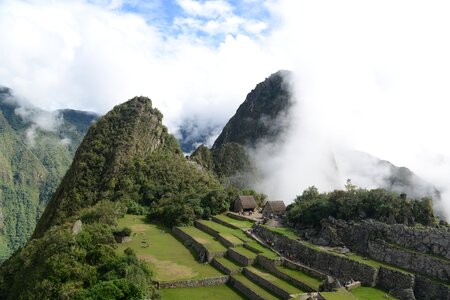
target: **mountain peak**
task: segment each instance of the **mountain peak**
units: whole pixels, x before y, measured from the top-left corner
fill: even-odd
[[[77,151],[71,166],[63,179],[61,184],[48,205],[36,228],[34,235],[39,236],[50,226],[61,223],[67,216],[71,216],[81,209],[93,205],[103,199],[109,199],[113,196],[116,186],[116,180],[127,164],[135,158],[141,158],[158,149],[166,149],[171,152],[181,153],[178,145],[173,137],[169,135],[166,127],[161,124],[163,116],[159,110],[152,107],[152,102],[148,97],[135,97],[124,103],[116,106],[108,113],[93,124]]]
[[[292,102],[292,97],[288,82],[289,78],[293,74],[289,71],[281,70],[273,74],[257,85],[247,96],[234,115],[225,126],[222,132],[216,140],[212,149],[216,149],[224,144],[234,142],[246,146],[255,146],[259,141],[278,137],[283,128],[278,124],[284,124],[284,122],[278,122],[278,118],[285,115],[289,108]]]

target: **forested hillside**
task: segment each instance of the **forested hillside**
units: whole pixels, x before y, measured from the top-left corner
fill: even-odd
[[[52,194],[71,163],[75,151],[88,128],[96,118],[96,114],[72,110],[65,110],[54,113],[45,112],[35,108],[27,109],[26,114],[20,113],[20,107],[9,89],[4,88],[0,89],[0,262],[7,258],[13,251],[24,245],[32,233]],[[41,114],[50,119],[55,118],[58,123],[54,128],[44,130],[33,122],[33,118],[38,118]]]
[[[150,275],[144,266],[138,262],[132,251],[125,251],[125,257],[113,251],[115,246],[114,233],[118,230],[116,222],[125,212],[146,215],[149,220],[162,222],[168,225],[192,225],[195,219],[226,211],[235,195],[233,190],[226,191],[213,175],[190,162],[184,157],[175,138],[167,132],[167,128],[162,125],[162,114],[152,104],[150,98],[136,97],[125,103],[117,106],[92,126],[77,151],[72,164],[42,215],[31,240],[25,247],[4,263],[0,269],[0,298],[13,299],[47,299],[83,299],[100,295],[109,295],[113,298],[140,299],[151,290]]]

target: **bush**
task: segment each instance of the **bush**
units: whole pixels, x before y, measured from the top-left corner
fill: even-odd
[[[405,194],[398,194],[381,189],[375,189],[371,190],[363,189],[358,189],[348,181],[346,191],[338,190],[328,193],[319,193],[316,187],[311,187],[304,191],[302,195],[297,197],[294,203],[288,206],[288,213],[287,214],[289,221],[297,225],[308,226],[319,226],[321,220],[330,216],[335,218],[347,220],[358,220],[366,218],[372,218],[384,222],[390,219],[394,218],[397,223],[413,224],[418,223],[429,226],[434,224],[435,220],[432,208],[432,202],[431,198],[424,198],[420,200],[412,199],[407,198]]]

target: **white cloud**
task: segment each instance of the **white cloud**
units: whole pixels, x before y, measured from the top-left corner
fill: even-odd
[[[289,200],[308,185],[315,184],[326,189],[342,185],[346,174],[335,174],[327,157],[341,148],[357,149],[408,167],[444,191],[443,207],[450,213],[449,179],[450,143],[446,136],[449,127],[450,74],[449,5],[446,1],[304,1],[295,0],[243,1],[241,9],[250,12],[268,8],[273,15],[271,20],[243,14],[226,1],[208,1],[178,0],[184,12],[165,28],[154,16],[161,1],[152,1],[147,11],[153,17],[144,19],[142,15],[120,11],[124,4],[137,5],[134,1],[19,1],[5,0],[0,2],[0,84],[11,87],[22,97],[45,109],[72,107],[104,113],[117,104],[136,95],[148,95],[165,115],[165,121],[173,132],[185,118],[194,119],[211,127],[225,123],[255,84],[279,69],[290,69],[296,72],[296,95],[301,102],[292,113],[297,123],[286,145],[272,150],[276,155],[266,164],[276,169],[278,193]]]
[[[228,2],[220,0],[207,1],[185,0],[177,0],[177,2],[189,15],[196,16],[211,18],[226,17],[232,14],[232,6]]]
[[[14,89],[19,96],[33,101],[35,105],[47,109],[70,107],[104,113],[117,104],[136,95],[148,95],[166,116],[165,120],[173,132],[186,116],[200,116],[215,124],[223,124],[233,113],[248,91],[260,80],[277,68],[277,63],[266,61],[267,54],[258,41],[234,29],[234,36],[226,36],[217,46],[188,32],[173,37],[158,29],[159,23],[154,26],[138,15],[103,8],[98,2],[94,5],[82,1],[60,2],[47,2],[3,1],[0,5],[0,52],[2,56],[0,63],[0,83]],[[208,111],[203,110],[207,105]]]
[[[338,174],[329,159],[343,148],[356,149],[370,153],[399,165],[407,166],[443,191],[443,202],[439,204],[450,218],[449,176],[450,141],[446,137],[450,122],[448,117],[450,94],[450,40],[445,37],[450,35],[450,3],[443,1],[327,1],[293,1],[285,0],[278,3],[273,7],[283,21],[283,27],[273,35],[272,43],[277,50],[276,56],[284,55],[292,68],[296,72],[295,91],[300,101],[292,115],[297,122],[290,134],[288,141],[278,152],[282,154],[273,161],[276,172],[269,182],[289,200],[308,185],[314,184],[324,189],[331,189],[343,185],[347,176],[351,177],[356,174]],[[360,169],[371,169],[370,161],[365,165],[360,162]],[[375,174],[384,170],[371,170]]]

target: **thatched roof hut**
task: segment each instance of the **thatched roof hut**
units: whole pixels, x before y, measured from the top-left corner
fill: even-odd
[[[269,218],[273,216],[281,216],[285,215],[286,207],[283,201],[279,200],[276,201],[267,201],[262,211],[263,218],[264,217]]]
[[[236,212],[253,211],[257,208],[257,204],[253,196],[238,196],[235,201],[233,207],[233,211]]]

